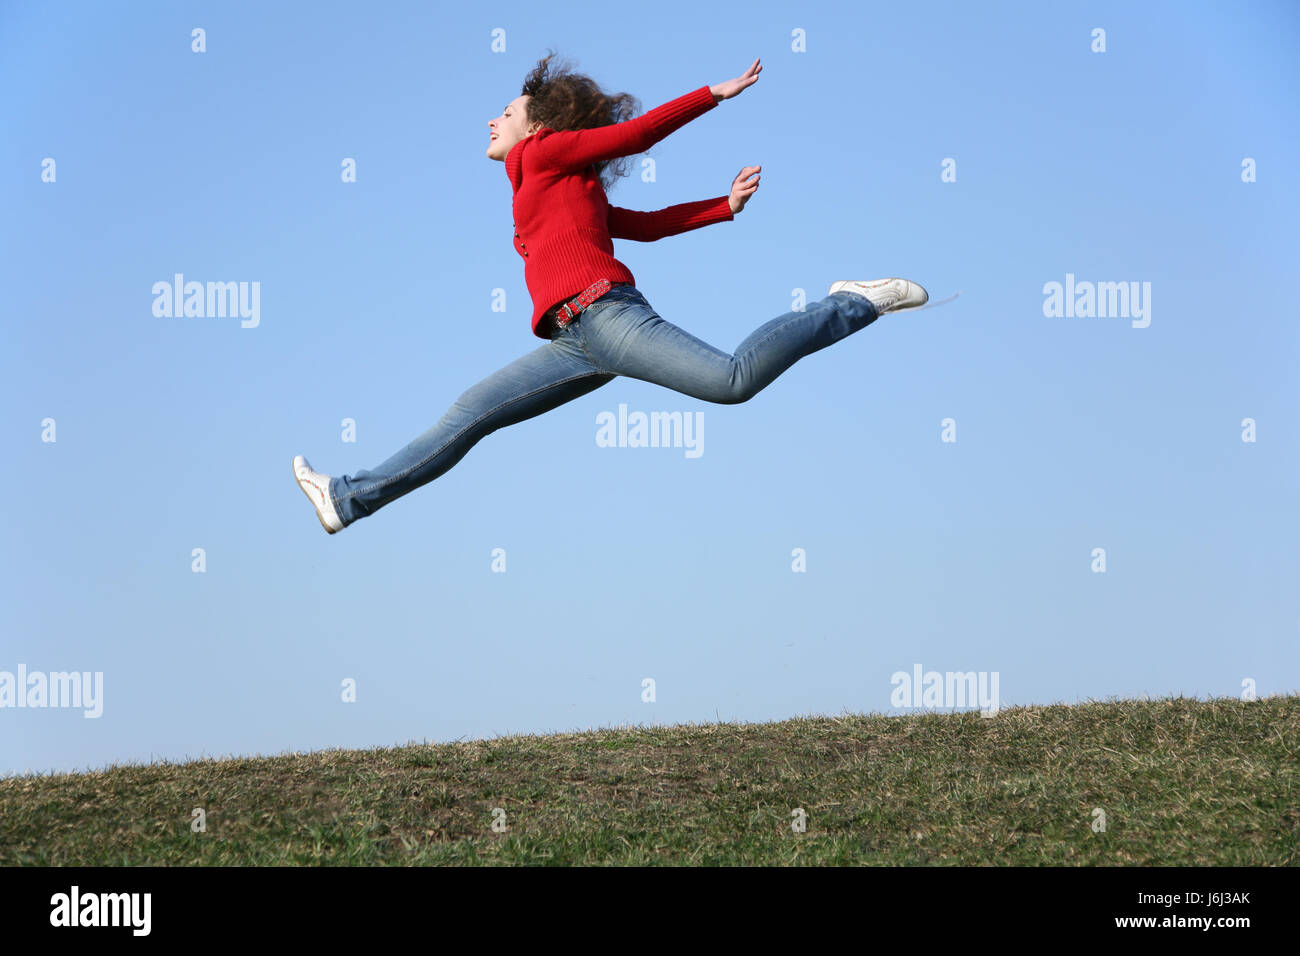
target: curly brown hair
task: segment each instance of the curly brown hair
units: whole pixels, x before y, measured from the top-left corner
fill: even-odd
[[[528,123],[540,122],[542,126],[558,131],[587,129],[624,122],[632,118],[641,106],[636,98],[627,93],[605,94],[590,76],[574,72],[561,60],[555,65],[556,53],[549,51],[524,80],[521,93],[530,97],[526,111]],[[593,164],[592,167],[607,191],[626,171],[628,157],[618,157]]]

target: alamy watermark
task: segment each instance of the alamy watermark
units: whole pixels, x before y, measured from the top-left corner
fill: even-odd
[[[597,430],[595,438],[597,447],[684,447],[686,458],[697,458],[703,454],[703,412],[667,412],[653,411],[649,413],[638,411],[628,413],[626,403],[619,403],[617,415],[610,411],[599,412],[596,417]]]
[[[1131,318],[1133,328],[1147,328],[1151,319],[1151,285],[1150,281],[1108,282],[1076,281],[1074,273],[1067,273],[1064,284],[1053,280],[1045,283],[1042,290],[1044,295],[1043,311],[1044,317],[1119,318]]]
[[[891,706],[899,709],[968,707],[978,705],[982,717],[993,717],[1000,708],[999,684],[1000,672],[952,672],[924,671],[921,664],[915,663],[912,672],[897,671],[890,678],[894,688],[890,697]]]
[[[148,936],[151,931],[151,892],[98,893],[82,891],[75,883],[68,893],[56,893],[50,899],[51,910],[49,920],[52,927],[118,927],[131,928],[133,936]]]
[[[88,719],[100,718],[103,708],[103,672],[28,672],[25,664],[19,664],[16,673],[0,670],[0,708],[79,708],[85,711],[83,716]]]
[[[211,318],[240,317],[242,328],[254,328],[260,324],[260,281],[212,282],[185,281],[183,273],[175,273],[171,282],[161,281],[154,283],[151,291],[155,297],[152,308],[154,317],[186,317]]]

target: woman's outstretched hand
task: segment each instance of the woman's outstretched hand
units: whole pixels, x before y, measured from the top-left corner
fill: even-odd
[[[739,213],[759,186],[761,166],[744,167],[733,181],[729,199],[729,205],[733,215]]]
[[[759,57],[754,62],[746,72],[739,77],[710,87],[710,91],[713,95],[715,103],[734,97],[757,81],[758,76],[762,69]]]

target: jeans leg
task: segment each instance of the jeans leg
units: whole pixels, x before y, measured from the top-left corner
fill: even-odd
[[[575,324],[578,338],[598,369],[659,384],[699,399],[729,405],[749,400],[802,357],[825,348],[870,324],[879,316],[871,302],[856,294],[840,292],[809,304],[804,311],[788,313],[768,321],[743,340],[732,355],[715,348],[660,317],[639,292],[630,289],[614,297],[604,296],[579,316]]]
[[[344,526],[371,514],[389,502],[437,478],[457,463],[478,441],[497,429],[532,418],[598,388],[616,376],[596,369],[580,348],[561,336],[523,356],[466,390],[436,424],[374,469],[332,477],[329,490]]]

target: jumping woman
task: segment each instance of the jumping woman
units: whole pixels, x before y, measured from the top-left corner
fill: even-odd
[[[899,278],[833,282],[826,298],[761,324],[729,355],[661,318],[637,288],[632,272],[613,255],[613,237],[648,242],[735,218],[758,188],[762,166],[744,167],[733,181],[729,195],[674,205],[655,212],[635,211],[609,205],[605,191],[623,171],[621,158],[642,153],[674,131],[756,83],[762,68],[758,58],[742,76],[713,86],[703,86],[633,119],[636,101],[628,94],[606,95],[590,77],[552,66],[553,53],[540,60],[523,84],[522,91],[489,126],[488,158],[503,162],[513,190],[514,247],[522,259],[532,303],[531,331],[547,342],[466,390],[435,425],[374,469],[336,477],[316,472],[302,455],[293,459],[294,475],[328,533],[334,533],[447,472],[479,441],[496,430],[537,416],[588,393],[621,375],[658,384],[700,400],[723,404],[745,403],[800,359],[865,328],[881,314],[924,306],[929,296],[919,284]]]

